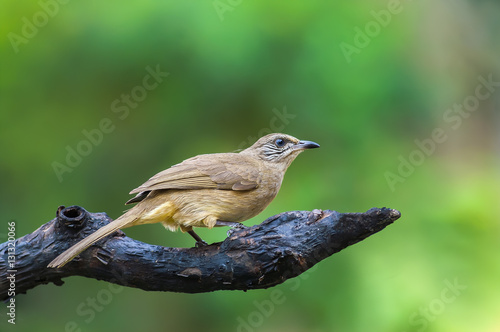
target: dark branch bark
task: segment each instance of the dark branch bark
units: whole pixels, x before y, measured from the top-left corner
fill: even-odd
[[[8,249],[13,247],[6,242],[0,245],[0,299],[5,300],[11,297],[8,293],[12,279],[7,277],[15,275],[15,294],[19,294],[37,286],[51,282],[57,285],[63,285],[61,278],[78,275],[150,291],[167,291],[191,293],[206,292],[217,290],[245,290],[271,287],[297,276],[325,258],[381,230],[401,216],[399,211],[386,208],[374,208],[364,213],[341,213],[329,210],[299,211],[287,212],[274,216],[255,226],[235,231],[222,242],[199,248],[168,248],[156,245],[151,245],[131,239],[119,231],[96,243],[61,269],[50,269],[46,267],[51,260],[81,239],[112,220],[104,213],[90,213],[78,206],[60,207],[55,218],[35,231],[15,241],[14,266],[9,266]]]

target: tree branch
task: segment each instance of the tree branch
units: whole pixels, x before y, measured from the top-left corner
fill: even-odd
[[[374,208],[364,213],[341,213],[329,210],[299,211],[286,212],[269,218],[260,224],[241,230],[236,230],[222,242],[199,248],[170,248],[148,244],[126,237],[122,231],[118,231],[96,243],[62,268],[56,269],[47,268],[48,263],[72,245],[112,220],[104,213],[90,213],[77,205],[66,208],[60,207],[57,212],[57,217],[35,231],[16,240],[14,257],[7,257],[13,253],[7,249],[14,246],[7,242],[0,245],[0,251],[3,257],[0,261],[0,299],[5,300],[12,296],[9,292],[15,279],[15,294],[19,294],[37,286],[51,282],[57,285],[63,285],[62,278],[78,275],[150,291],[167,291],[191,293],[207,292],[217,290],[246,290],[272,287],[300,274],[327,257],[381,230],[399,218],[400,211],[384,208]],[[13,260],[14,266],[8,265]]]

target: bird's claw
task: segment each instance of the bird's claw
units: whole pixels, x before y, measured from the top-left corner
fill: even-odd
[[[248,226],[246,226],[240,223],[237,223],[235,224],[231,226],[230,225],[231,229],[235,230],[239,230],[248,228]]]
[[[195,244],[195,247],[198,248],[208,246],[208,243],[203,240],[199,241],[198,240]]]
[[[230,228],[227,232],[227,237],[228,237],[232,236],[234,232],[248,228],[248,227],[240,223],[239,223],[229,226]]]

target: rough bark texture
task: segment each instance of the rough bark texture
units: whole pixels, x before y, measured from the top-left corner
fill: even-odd
[[[0,244],[0,297],[3,301],[9,298],[8,291],[15,276],[15,295],[19,294],[37,286],[51,282],[57,285],[63,285],[61,278],[78,275],[150,291],[165,291],[193,293],[221,290],[246,290],[272,287],[300,274],[327,257],[381,230],[401,216],[399,211],[386,208],[374,208],[364,213],[341,213],[329,210],[299,211],[287,212],[271,217],[260,224],[241,230],[236,230],[222,242],[199,248],[171,248],[148,244],[126,237],[123,232],[118,231],[93,245],[61,269],[50,269],[46,267],[51,260],[81,239],[112,220],[104,213],[90,213],[78,205],[66,208],[60,207],[55,218],[32,233],[18,239],[13,243]],[[12,248],[15,243],[15,254],[8,259],[8,247]],[[14,266],[8,263],[14,258]]]

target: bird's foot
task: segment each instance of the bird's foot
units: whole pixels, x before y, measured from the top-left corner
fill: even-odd
[[[229,227],[234,230],[240,230],[245,229],[250,227],[244,225],[240,223],[235,223],[234,225],[230,225]]]
[[[201,247],[208,246],[207,242],[201,239],[201,237],[197,234],[191,229],[186,232],[191,235],[196,241],[195,246],[197,248]]]
[[[201,241],[197,241],[195,244],[195,247],[198,248],[208,246],[208,243],[203,240],[199,240]]]
[[[241,223],[237,222],[233,222],[217,220],[215,226],[227,226],[232,228],[233,229],[243,229],[248,227],[246,226]]]
[[[244,229],[248,228],[248,227],[240,223],[233,223],[227,226],[231,227],[230,228],[227,232],[227,236],[229,237],[233,235],[234,233],[235,232]]]

